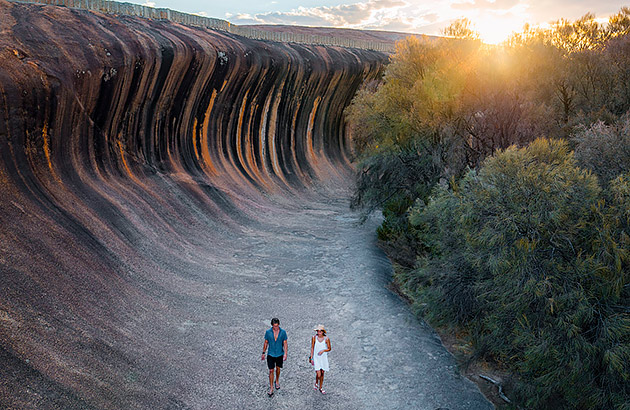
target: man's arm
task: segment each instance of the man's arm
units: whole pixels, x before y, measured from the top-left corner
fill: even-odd
[[[261,360],[264,360],[265,356],[265,353],[268,346],[268,342],[266,338],[265,338],[263,346],[263,348]]]
[[[286,338],[283,343],[284,349],[284,355],[283,360],[286,360],[287,358],[288,348],[288,344]]]

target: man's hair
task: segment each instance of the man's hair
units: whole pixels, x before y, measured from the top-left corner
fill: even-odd
[[[271,321],[271,325],[273,326],[275,324],[279,324],[280,322],[278,318],[272,318]]]

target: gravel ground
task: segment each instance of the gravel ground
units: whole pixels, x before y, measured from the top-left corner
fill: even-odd
[[[258,215],[258,223],[232,238],[227,246],[231,254],[207,272],[207,284],[212,287],[214,296],[188,320],[178,326],[187,341],[197,345],[198,360],[190,365],[189,382],[180,396],[190,408],[247,408],[416,409],[488,409],[493,408],[472,382],[459,375],[454,359],[444,348],[435,332],[412,314],[405,302],[387,288],[392,270],[390,262],[376,246],[374,231],[379,221],[373,219],[362,225],[358,224],[358,215],[348,210],[348,202],[333,199],[307,205],[275,207],[272,213]],[[267,395],[268,381],[266,365],[261,359],[264,332],[272,317],[278,317],[288,334],[288,357],[280,378],[281,388],[270,399]],[[325,377],[326,396],[312,389],[314,374],[308,361],[312,329],[319,323],[326,326],[333,347],[329,355],[330,370]]]

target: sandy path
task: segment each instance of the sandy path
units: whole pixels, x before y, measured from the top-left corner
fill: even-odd
[[[214,289],[214,297],[191,313],[190,319],[179,325],[181,340],[198,356],[191,361],[186,383],[179,395],[188,406],[197,409],[220,408],[255,408],[432,409],[489,409],[493,407],[470,381],[458,375],[453,357],[444,349],[435,333],[425,324],[414,317],[407,305],[387,288],[392,266],[374,243],[375,219],[363,225],[357,225],[358,215],[348,210],[347,201],[331,200],[302,206],[280,207],[271,215],[260,215],[260,225],[246,230],[227,245],[231,254],[221,264],[208,269],[206,284]],[[267,370],[260,358],[264,332],[273,316],[278,316],[289,337],[289,356],[281,376],[281,389],[271,398],[267,397]],[[307,361],[313,327],[319,323],[326,325],[332,343],[331,368],[325,379],[326,396],[312,389],[313,373]]]

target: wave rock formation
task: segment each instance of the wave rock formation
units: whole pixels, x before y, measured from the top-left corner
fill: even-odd
[[[216,266],[231,256],[226,237],[244,235],[274,209],[270,204],[300,202],[347,179],[351,170],[343,113],[361,82],[379,77],[387,56],[374,51],[258,41],[223,32],[146,19],[108,15],[53,6],[0,2],[0,363],[0,408],[185,408],[179,397],[190,396],[184,382],[176,383],[195,359],[169,338],[170,323],[184,323],[185,312],[197,310],[208,296],[204,277],[191,274],[195,267]],[[200,249],[215,249],[205,260],[196,259]]]

